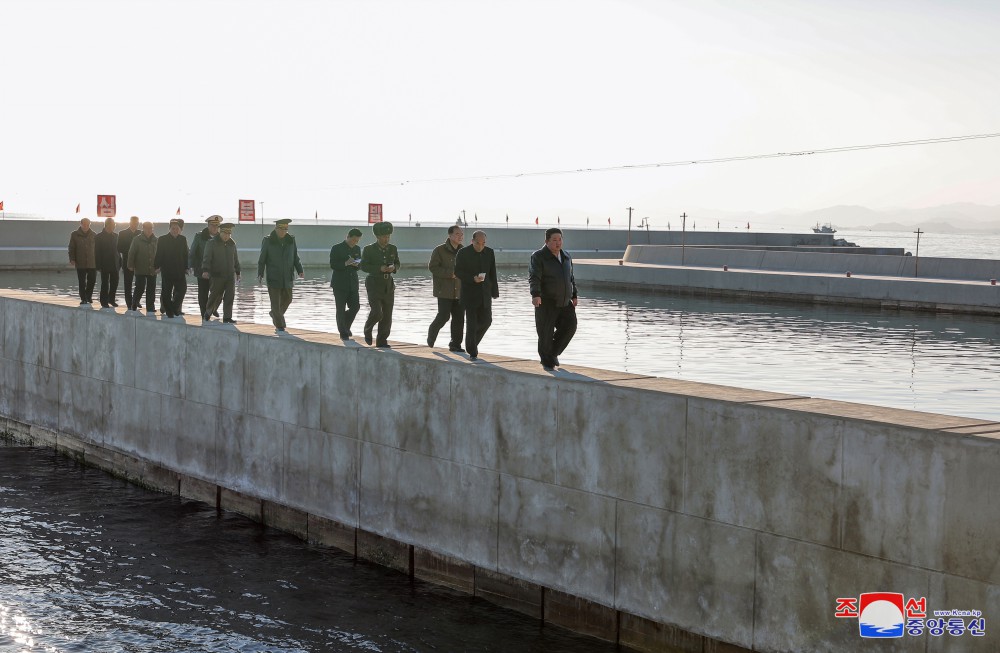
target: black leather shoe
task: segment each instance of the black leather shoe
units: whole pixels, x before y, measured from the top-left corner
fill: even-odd
[[[559,361],[557,357],[553,357],[553,367],[559,367],[561,366]]]
[[[382,341],[384,342],[377,342],[376,345],[377,348],[384,348],[388,349],[391,348],[391,344],[390,346],[389,343]]]
[[[236,320],[228,319],[224,319],[223,321],[224,323],[233,324],[237,324],[237,322]]]
[[[213,311],[212,316],[216,318],[219,318],[220,316],[218,312],[219,311]]]
[[[364,337],[365,342],[370,346],[373,344],[373,338],[371,333],[369,332],[365,332]]]
[[[452,352],[461,353],[465,353],[465,351],[462,347],[458,346],[449,346],[449,351]]]
[[[434,346],[434,340],[429,337],[427,339],[427,343],[428,347],[433,348]]]

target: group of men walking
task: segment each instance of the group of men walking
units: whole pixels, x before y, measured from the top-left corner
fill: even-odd
[[[232,314],[236,285],[242,276],[237,247],[232,235],[234,225],[213,214],[188,248],[183,219],[170,220],[169,233],[156,238],[151,221],[143,223],[140,231],[138,217],[132,216],[128,227],[115,234],[115,220],[108,218],[101,234],[94,234],[86,218],[70,236],[69,257],[78,274],[81,304],[91,304],[97,271],[101,271],[101,308],[117,307],[116,292],[122,270],[126,307],[131,311],[139,311],[145,298],[146,315],[155,315],[156,275],[161,276],[160,311],[167,319],[184,315],[182,305],[187,289],[187,275],[197,278],[199,308],[204,324],[213,321],[222,305],[222,322],[236,324]],[[500,296],[495,256],[484,231],[474,231],[471,244],[465,247],[462,225],[449,226],[447,240],[433,249],[428,266],[433,278],[433,294],[437,301],[437,312],[428,329],[427,345],[434,348],[439,332],[450,321],[448,349],[478,359],[479,345],[492,323],[492,301]],[[366,272],[365,287],[370,309],[362,331],[366,344],[387,349],[392,325],[396,273],[401,269],[397,247],[390,242],[393,224],[381,221],[373,226],[374,242],[360,248],[361,230],[354,228],[330,250],[331,284],[335,300],[337,329],[342,339],[353,338],[352,325],[360,309],[358,270]],[[545,231],[545,245],[530,256],[529,288],[534,308],[540,363],[549,371],[560,365],[558,358],[575,334],[577,293],[571,256],[562,250],[562,230],[555,228]],[[277,220],[273,232],[262,240],[257,272],[258,282],[267,282],[272,322],[279,333],[287,329],[284,316],[291,302],[294,277],[305,278],[295,239],[288,231],[290,219]]]

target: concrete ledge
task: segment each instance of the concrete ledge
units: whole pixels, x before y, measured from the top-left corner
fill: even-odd
[[[267,526],[290,533],[303,540],[308,540],[308,515],[303,511],[267,501],[262,501],[262,521]]]
[[[413,556],[413,573],[414,577],[439,585],[449,587],[470,594],[475,594],[476,576],[476,567],[470,564],[455,558],[438,554],[434,552],[418,547],[414,547]]]
[[[334,547],[353,556],[357,555],[357,528],[341,524],[335,521],[314,515],[307,514],[307,530],[310,543]]]
[[[407,574],[411,574],[411,546],[388,537],[384,537],[358,528],[357,533],[357,557]]]
[[[522,580],[493,571],[477,568],[475,580],[475,595],[483,598],[502,607],[516,611],[535,618],[542,619],[542,585]]]
[[[543,595],[543,621],[610,642],[618,642],[618,612],[611,608],[568,594],[554,590],[544,590]]]

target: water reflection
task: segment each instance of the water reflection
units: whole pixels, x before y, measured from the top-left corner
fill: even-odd
[[[645,374],[941,413],[1000,420],[1000,384],[994,382],[1000,373],[1000,323],[993,318],[887,311],[830,306],[773,303],[761,304],[715,298],[687,297],[583,287],[578,332],[561,362]],[[481,346],[483,352],[537,359],[533,317],[524,270],[501,271],[500,298],[494,304],[494,321]],[[391,340],[422,343],[436,311],[428,272],[410,269],[399,275]],[[298,285],[287,318],[289,326],[336,332],[333,299],[325,269],[307,269],[307,279]],[[32,273],[8,272],[0,274],[0,284],[73,297],[76,278],[72,273]],[[268,324],[269,303],[266,289],[245,278],[239,286],[235,312],[237,320]],[[194,292],[188,292],[185,311],[197,314]],[[362,291],[362,309],[357,321],[364,322],[368,308]]]
[[[536,620],[460,593],[409,579],[406,575],[321,547],[312,547],[291,536],[197,502],[144,490],[46,450],[14,446],[0,443],[0,650],[98,653],[204,651],[295,653],[327,651],[405,652],[438,650],[603,652],[615,650],[614,645],[541,625]]]

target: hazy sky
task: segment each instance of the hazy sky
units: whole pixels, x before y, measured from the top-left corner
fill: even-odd
[[[920,207],[952,202],[1000,203],[1000,139],[722,164],[478,181],[422,180],[665,162],[1000,132],[1000,2],[896,0],[568,1],[216,1],[0,0],[0,197],[7,211],[70,218],[78,201],[93,215],[97,193],[117,194],[119,216],[171,217],[178,205],[188,220],[214,213],[234,217],[240,197],[264,202],[265,218],[365,219],[368,202],[382,202],[388,220],[452,220],[463,210],[484,220],[562,220],[624,221],[628,205],[657,222],[708,208],[739,212],[859,204],[874,208]]]

